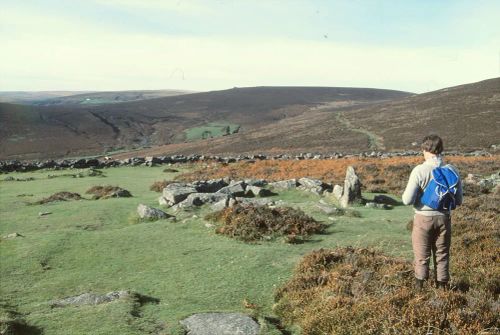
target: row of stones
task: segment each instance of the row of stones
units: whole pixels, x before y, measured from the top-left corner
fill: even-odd
[[[31,171],[41,169],[87,168],[99,168],[123,166],[136,166],[140,165],[153,166],[157,164],[180,163],[204,161],[214,161],[228,163],[241,161],[262,160],[292,160],[315,159],[336,159],[354,157],[375,157],[384,158],[410,156],[416,156],[422,153],[418,151],[390,152],[377,152],[373,151],[356,154],[348,154],[336,153],[328,154],[302,153],[295,155],[284,154],[272,155],[265,155],[261,154],[253,155],[222,156],[212,155],[180,155],[139,157],[117,160],[106,157],[102,159],[70,159],[56,160],[34,161],[22,161],[16,160],[0,161],[0,172],[16,172]],[[446,155],[485,156],[492,155],[486,151],[476,151],[464,153],[454,151],[452,152],[447,152]]]

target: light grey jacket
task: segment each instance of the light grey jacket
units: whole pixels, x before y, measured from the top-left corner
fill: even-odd
[[[413,205],[415,213],[427,216],[442,215],[449,214],[449,211],[437,211],[421,203],[420,199],[426,187],[432,178],[432,170],[436,167],[443,165],[441,158],[432,158],[417,166],[412,171],[407,186],[402,196],[402,200],[405,205]],[[457,191],[455,195],[455,201],[457,206],[462,204],[463,198],[463,192],[460,179],[457,185]],[[451,165],[447,165],[452,168],[455,173],[459,176],[457,169]]]

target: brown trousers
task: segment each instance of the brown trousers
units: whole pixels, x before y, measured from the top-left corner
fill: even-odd
[[[418,279],[428,279],[429,275],[429,266],[431,254],[432,253],[436,276],[437,281],[444,282],[448,282],[449,278],[449,255],[451,240],[451,220],[449,215],[426,216],[415,213],[412,234],[412,241],[414,256],[414,261],[415,277]]]

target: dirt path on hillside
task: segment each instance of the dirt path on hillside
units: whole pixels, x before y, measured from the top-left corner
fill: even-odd
[[[335,115],[336,119],[349,130],[360,133],[364,134],[368,137],[369,145],[370,150],[386,150],[382,137],[364,128],[357,127],[352,124],[347,118],[346,120],[344,113],[339,111]]]

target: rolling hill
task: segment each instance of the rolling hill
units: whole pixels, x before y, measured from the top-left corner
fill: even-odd
[[[0,104],[0,159],[13,158],[33,159],[102,154],[118,150],[128,150],[147,146],[182,143],[188,139],[188,134],[195,133],[198,128],[202,131],[215,123],[234,129],[238,129],[238,133],[220,138],[245,139],[248,134],[299,118],[314,119],[317,113],[325,106],[335,109],[376,103],[407,97],[410,93],[390,90],[355,88],[304,87],[254,87],[233,89],[110,104],[83,104],[79,103],[53,104],[46,106],[32,105]],[[206,140],[195,145],[205,145]],[[221,130],[222,136],[229,133]],[[303,129],[302,133],[306,133],[308,129]]]
[[[30,104],[50,99],[55,99],[64,97],[72,95],[81,94],[92,93],[85,91],[0,91],[0,103],[9,103]]]
[[[500,77],[475,83],[453,87],[418,95],[410,95],[382,103],[347,106],[328,104],[309,109],[304,113],[227,137],[181,144],[167,145],[118,156],[117,157],[170,154],[210,153],[215,154],[250,153],[350,152],[378,150],[383,151],[400,151],[419,148],[415,145],[428,133],[438,133],[444,138],[446,150],[473,150],[487,148],[500,144]]]
[[[45,106],[62,105],[89,105],[104,104],[143,100],[164,97],[180,95],[195,92],[182,90],[129,90],[125,91],[36,91],[0,91],[0,103],[9,103],[35,105]]]
[[[426,134],[433,132],[440,134],[445,140],[446,149],[471,150],[486,148],[500,143],[499,125],[500,121],[500,77],[475,83],[453,87],[418,95],[399,91],[357,88],[301,87],[260,87],[242,88],[107,104],[55,104],[47,106],[0,104],[0,159],[15,158],[27,159],[106,154],[116,154],[120,157],[171,154],[207,153],[213,154],[325,152],[394,151],[417,149],[416,143]]]

